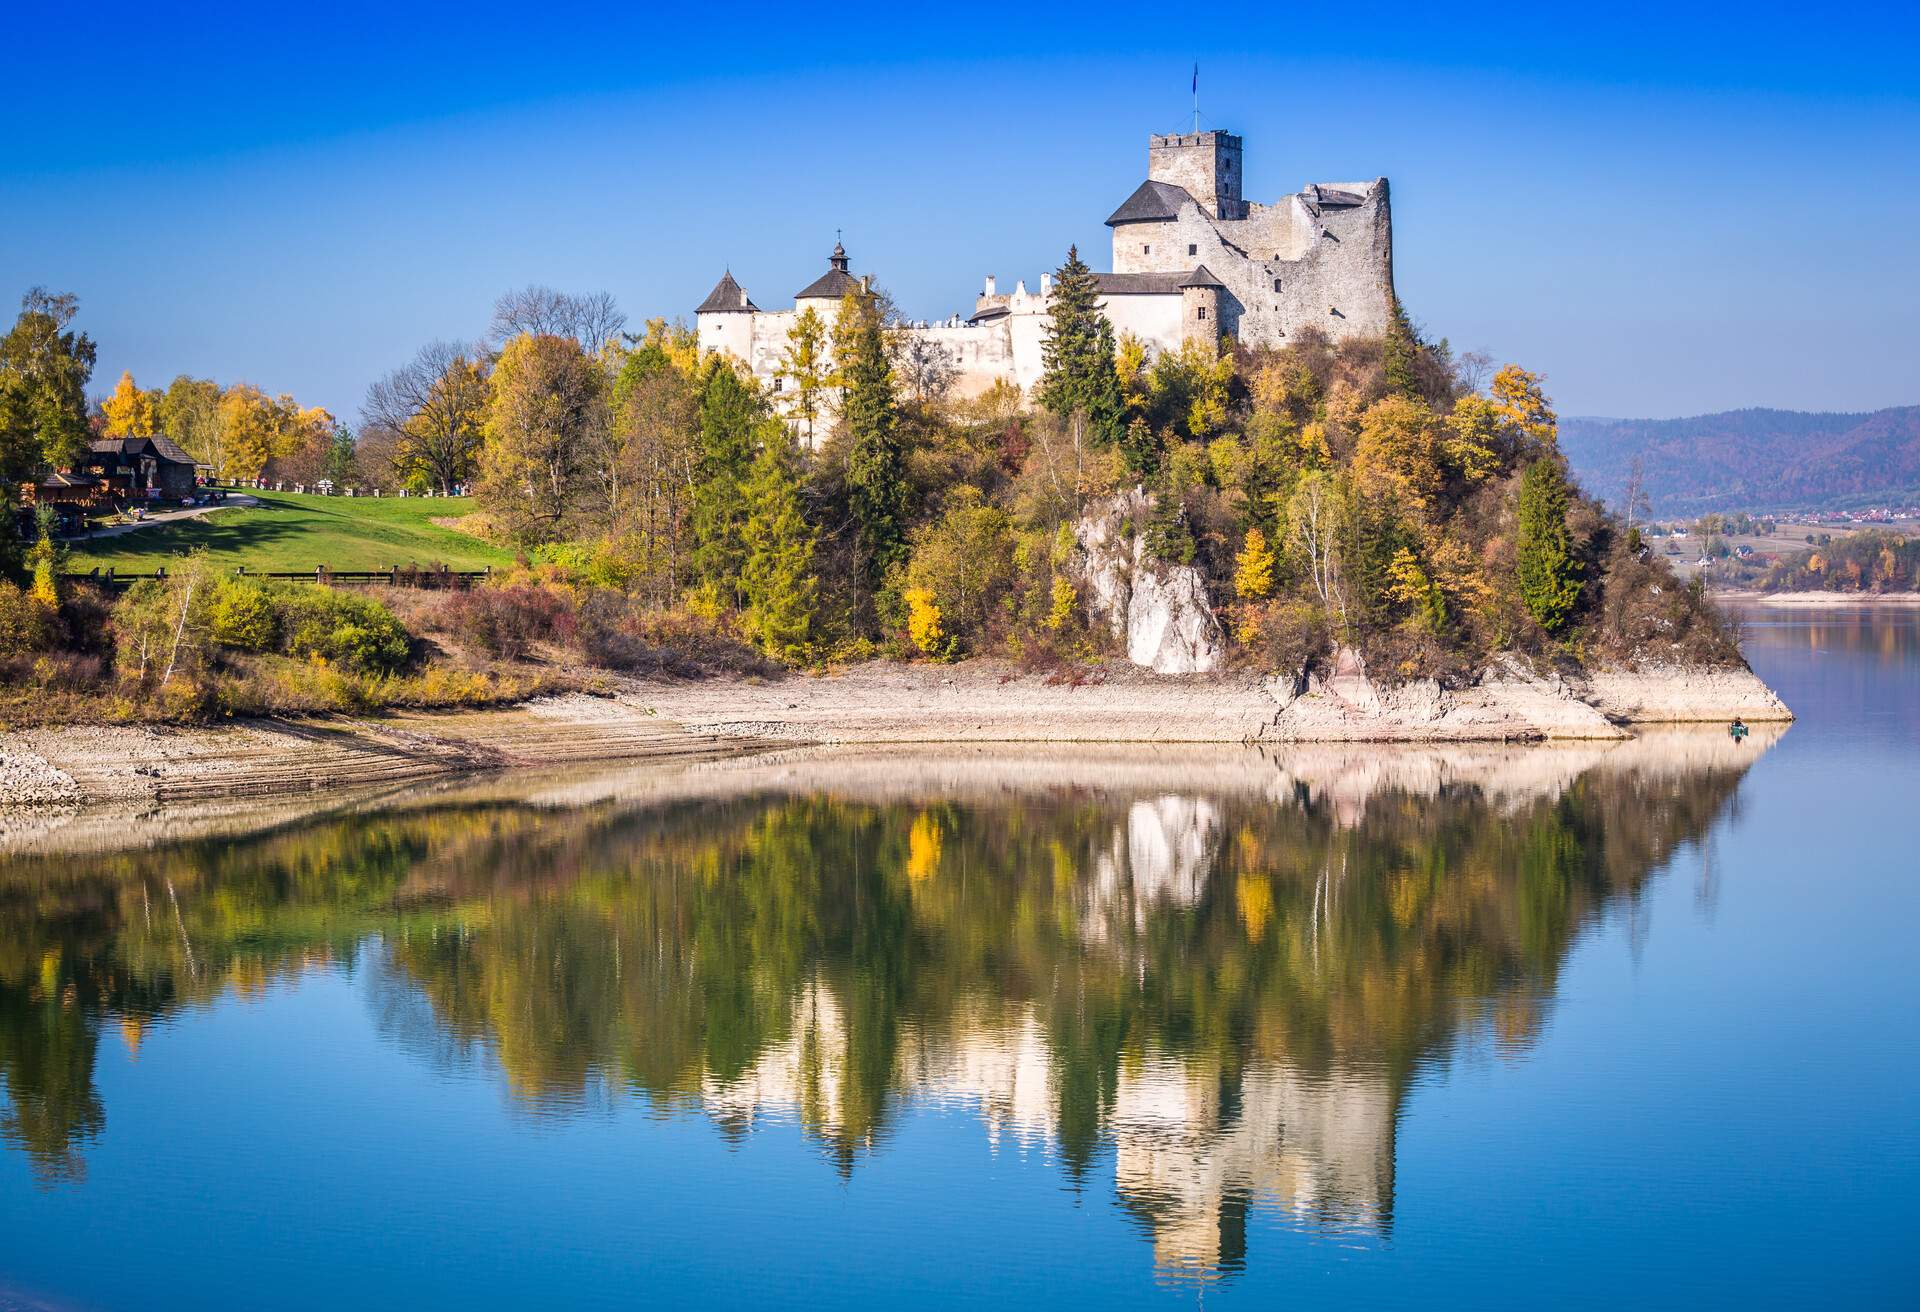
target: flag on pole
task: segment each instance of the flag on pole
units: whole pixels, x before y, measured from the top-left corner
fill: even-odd
[[[1197,62],[1193,65],[1192,84],[1192,93],[1197,96],[1198,67]]]

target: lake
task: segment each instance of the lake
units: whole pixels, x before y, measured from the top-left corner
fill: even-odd
[[[103,855],[0,857],[0,1308],[1026,1304],[1049,1299],[1114,1306],[1913,1304],[1920,1174],[1916,816],[1920,793],[1920,615],[1830,610],[1748,614],[1748,656],[1802,719],[1736,745],[1721,730],[1657,733],[1622,747],[1120,751],[811,752],[605,774],[485,780],[353,805],[253,834]]]

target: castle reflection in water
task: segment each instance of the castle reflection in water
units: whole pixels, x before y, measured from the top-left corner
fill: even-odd
[[[1614,908],[1634,913],[1649,878],[1711,832],[1762,743],[1680,732],[1627,743],[1558,748],[1124,754],[982,749],[907,757],[875,752],[804,752],[625,774],[480,783],[258,832],[106,854],[16,853],[0,875],[0,1133],[51,1188],[83,1188],[87,1147],[114,1127],[92,1077],[102,1028],[115,1026],[130,1046],[188,1006],[252,994],[310,971],[353,967],[381,1032],[426,1063],[497,1070],[515,1104],[540,1117],[631,1099],[701,1115],[732,1137],[796,1122],[849,1177],[868,1153],[909,1150],[894,1132],[917,1107],[964,1106],[998,1150],[1046,1153],[1085,1190],[1107,1180],[1168,1275],[1213,1278],[1244,1263],[1249,1221],[1384,1238],[1394,1225],[1395,1139],[1407,1091],[1423,1065],[1469,1047],[1521,1052],[1545,1024],[1560,966],[1581,931]]]

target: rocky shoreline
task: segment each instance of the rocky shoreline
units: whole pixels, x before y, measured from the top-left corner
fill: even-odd
[[[1573,679],[1534,671],[1518,658],[1505,656],[1469,685],[1448,688],[1430,680],[1389,685],[1372,679],[1349,657],[1328,676],[1302,681],[1243,674],[1164,676],[1116,663],[1069,679],[1036,675],[1004,663],[983,661],[947,666],[874,662],[835,673],[774,679],[624,680],[611,697],[567,696],[541,699],[516,708],[305,721],[258,721],[213,727],[70,726],[0,733],[0,809],[62,809],[105,802],[188,803],[233,807],[252,799],[327,789],[370,788],[472,772],[584,762],[672,760],[799,744],[1107,743],[1124,744],[1460,743],[1623,740],[1635,725],[1790,721],[1792,712],[1747,669],[1672,669],[1597,673]]]

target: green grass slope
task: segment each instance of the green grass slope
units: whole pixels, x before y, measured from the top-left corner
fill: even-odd
[[[148,572],[202,547],[221,568],[241,566],[253,571],[310,571],[321,565],[337,570],[378,570],[395,566],[440,564],[463,570],[511,564],[513,555],[471,535],[431,522],[470,515],[474,503],[462,498],[350,498],[261,491],[258,506],[221,509],[199,518],[140,528],[115,537],[73,541],[69,569],[80,572],[109,567],[123,573]]]

